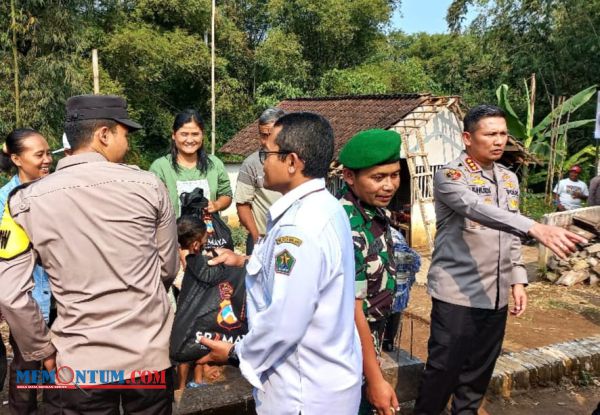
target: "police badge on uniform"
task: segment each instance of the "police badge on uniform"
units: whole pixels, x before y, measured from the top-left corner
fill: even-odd
[[[471,183],[479,186],[483,186],[483,185],[487,184],[487,181],[483,179],[480,175],[472,175],[471,178]]]
[[[450,179],[455,181],[460,179],[462,175],[460,171],[455,169],[448,169],[446,173],[446,177],[450,178]]]
[[[293,255],[289,253],[290,252],[286,249],[276,255],[275,262],[275,272],[286,275],[290,274],[295,264],[296,260]]]

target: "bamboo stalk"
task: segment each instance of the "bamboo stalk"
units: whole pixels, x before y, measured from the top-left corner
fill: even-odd
[[[568,154],[568,128],[565,128],[565,130],[563,134],[563,138],[565,145],[565,151],[564,155],[562,159],[561,170],[561,174],[562,172],[562,167],[564,167],[564,162]],[[570,116],[572,112],[570,107],[569,109],[568,107],[567,117],[565,123],[567,125],[570,121]],[[566,97],[563,97],[563,104],[566,99]]]
[[[21,127],[20,114],[20,100],[19,77],[18,52],[17,49],[16,16],[15,4],[15,0],[11,0],[11,17],[12,39],[13,66],[14,74],[14,88],[15,110],[16,128]]]
[[[97,49],[93,49],[92,52],[92,62],[93,76],[94,94],[100,94],[99,79],[98,55],[98,53]]]
[[[536,86],[536,74],[532,72],[530,83],[530,116],[528,128],[529,132],[533,127],[534,113],[535,108]]]
[[[545,203],[549,205],[553,199],[552,195],[555,171],[556,167],[557,145],[559,138],[559,129],[561,124],[563,113],[562,108],[559,116],[553,120],[551,125],[550,148],[550,153],[548,162],[548,166],[545,189]],[[555,97],[552,95],[551,104],[552,112],[558,107],[562,107],[566,99],[564,96],[559,97],[555,107]]]

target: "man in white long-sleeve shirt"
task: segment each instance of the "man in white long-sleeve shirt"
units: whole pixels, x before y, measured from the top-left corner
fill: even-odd
[[[213,350],[199,363],[238,361],[242,373],[255,388],[256,409],[259,414],[296,415],[318,415],[326,413],[341,415],[356,415],[359,406],[362,369],[361,347],[354,323],[354,256],[350,226],[346,214],[335,198],[326,191],[324,179],[333,155],[333,133],[330,125],[323,117],[310,113],[291,113],[278,120],[259,155],[265,171],[265,187],[282,193],[283,197],[269,208],[266,236],[256,244],[250,259],[225,250],[213,262],[242,266],[246,261],[248,302],[249,332],[237,345],[202,338],[202,343]]]

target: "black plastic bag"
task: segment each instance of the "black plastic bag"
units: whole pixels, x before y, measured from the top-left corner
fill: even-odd
[[[188,362],[196,360],[209,353],[209,349],[199,343],[200,337],[237,343],[247,332],[245,276],[244,268],[232,267],[222,265],[214,266],[208,266],[206,262],[208,258],[198,255],[189,255],[181,289],[177,304],[177,308],[170,341],[170,356],[173,361],[180,362]]]
[[[203,219],[207,226],[207,230],[208,238],[204,248],[204,252],[208,252],[212,249],[217,248],[226,248],[232,250],[234,249],[234,245],[231,231],[219,215],[215,213],[211,214],[206,212],[208,201],[204,196],[202,188],[195,188],[191,193],[185,192],[180,195],[181,216],[188,215],[197,215]]]

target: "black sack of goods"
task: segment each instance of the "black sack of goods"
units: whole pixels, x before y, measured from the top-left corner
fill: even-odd
[[[173,361],[180,362],[189,362],[194,361],[209,353],[209,349],[200,343],[201,337],[235,343],[242,339],[247,332],[245,276],[245,269],[241,267],[231,267],[222,265],[210,266],[205,262],[210,258],[199,255],[189,255],[186,259],[187,265],[183,280],[181,291],[177,302],[177,309],[171,335],[170,356]]]
[[[207,227],[207,234],[208,238],[204,248],[204,252],[208,252],[215,248],[226,248],[232,250],[234,249],[234,244],[231,232],[229,228],[217,213],[209,213],[205,210],[208,206],[208,199],[205,198],[203,189],[199,188],[195,188],[192,192],[185,192],[180,195],[181,216],[188,215],[194,215],[203,219]]]

